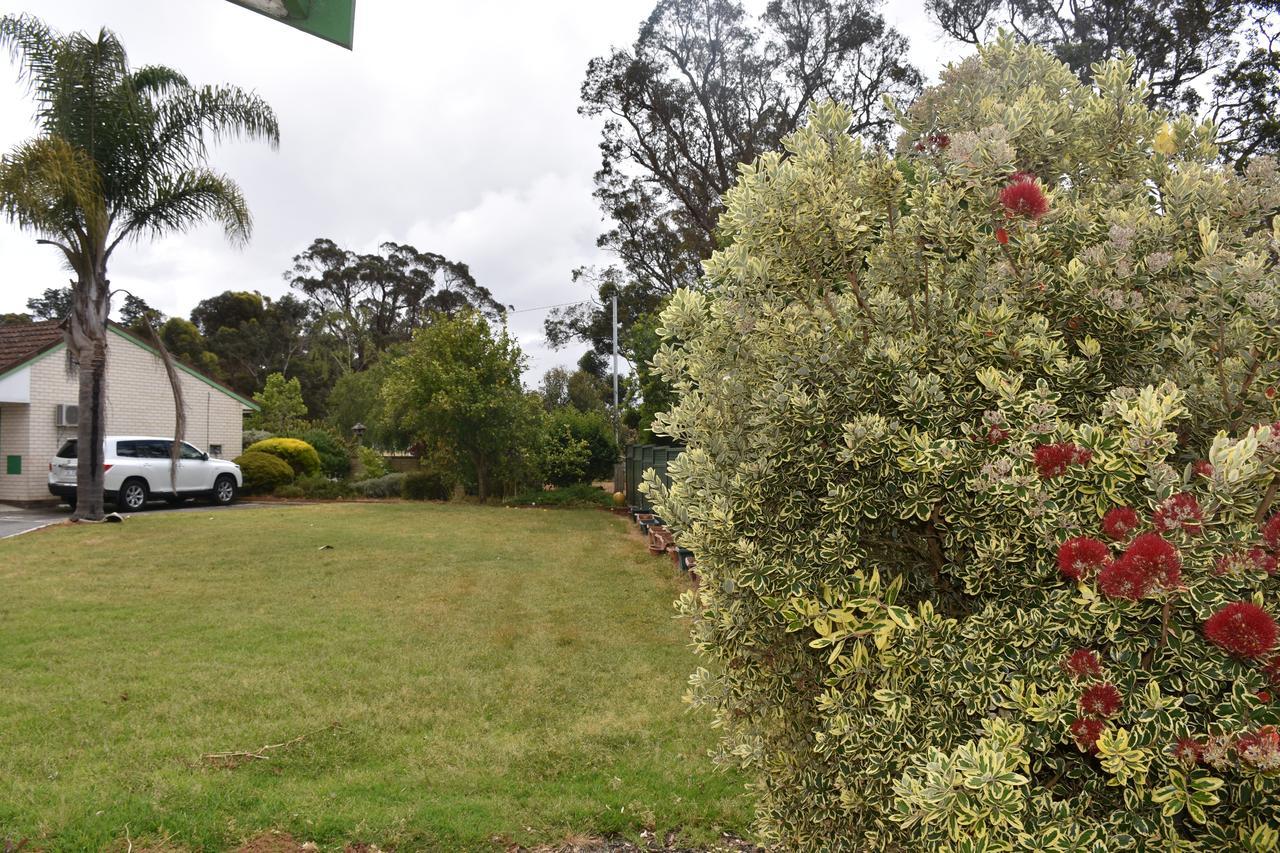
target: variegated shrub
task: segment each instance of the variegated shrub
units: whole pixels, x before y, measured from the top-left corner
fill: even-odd
[[[1276,265],[1280,170],[1266,158],[1239,176],[1217,165],[1211,127],[1148,110],[1125,61],[1100,67],[1090,88],[1045,53],[1003,39],[948,72],[901,120],[904,140],[893,157],[847,135],[848,113],[822,104],[785,148],[744,169],[722,215],[723,247],[707,264],[709,291],[678,293],[663,316],[664,345],[654,361],[681,396],[659,425],[690,448],[672,467],[672,487],[648,486],[682,544],[696,552],[702,587],[679,601],[708,665],[691,677],[690,701],[713,708],[724,755],[757,777],[762,840],[784,849],[913,850],[1276,849],[1280,819],[1280,666],[1274,617],[1280,616],[1279,526],[1280,440],[1274,389],[1280,385],[1280,279]]]

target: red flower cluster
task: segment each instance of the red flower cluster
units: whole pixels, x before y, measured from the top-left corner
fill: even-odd
[[[1009,242],[1009,235],[1007,230],[1002,227],[997,227],[994,232],[996,241],[1002,245],[1007,245]]]
[[[1203,459],[1196,462],[1193,469],[1196,474],[1210,479],[1214,473],[1214,466],[1206,460]]]
[[[1126,538],[1139,526],[1139,519],[1137,513],[1130,507],[1115,507],[1107,512],[1102,521],[1102,530],[1112,541],[1118,541]]]
[[[1203,745],[1197,738],[1183,737],[1178,740],[1173,748],[1173,756],[1183,763],[1191,765],[1198,764],[1202,759]]]
[[[1280,550],[1280,512],[1269,518],[1263,526],[1262,533],[1264,542],[1269,550],[1274,551]]]
[[[1087,687],[1079,701],[1080,709],[1083,714],[1089,717],[1104,719],[1113,715],[1118,712],[1122,704],[1122,696],[1116,687],[1108,682]]]
[[[1077,680],[1081,680],[1101,675],[1101,664],[1098,655],[1090,649],[1077,649],[1068,656],[1063,663],[1063,667]]]
[[[1001,443],[1009,437],[1010,432],[1002,427],[992,425],[988,430],[986,438],[987,442],[992,445],[996,445]]]
[[[1235,747],[1240,760],[1246,764],[1263,771],[1272,771],[1280,768],[1280,731],[1273,724],[1260,727],[1256,732],[1243,734],[1237,737]]]
[[[1259,548],[1255,547],[1246,552],[1237,552],[1223,555],[1218,558],[1214,568],[1215,575],[1222,576],[1226,575],[1235,576],[1240,576],[1254,570],[1260,570],[1271,576],[1277,572],[1277,557]]]
[[[1097,749],[1097,741],[1106,725],[1101,721],[1097,719],[1082,717],[1074,720],[1070,726],[1071,733],[1079,748],[1095,753]]]
[[[1010,181],[1000,192],[999,201],[1009,216],[1020,216],[1035,220],[1040,219],[1049,209],[1048,198],[1035,177],[1023,172],[1013,174]]]
[[[1153,515],[1153,525],[1157,531],[1162,533],[1182,530],[1192,535],[1200,531],[1203,512],[1194,495],[1185,491],[1173,496],[1162,502]]]
[[[1040,476],[1046,479],[1057,477],[1065,473],[1071,465],[1087,465],[1093,457],[1091,452],[1072,443],[1063,442],[1037,446],[1034,450],[1034,463]]]
[[[1076,580],[1084,580],[1110,563],[1110,553],[1107,544],[1090,537],[1074,537],[1063,542],[1060,546],[1058,554],[1058,565],[1062,574]]]
[[[1106,596],[1137,601],[1159,591],[1177,588],[1181,579],[1181,559],[1174,546],[1157,534],[1147,533],[1136,537],[1122,557],[1101,570],[1098,576],[1098,586]]]
[[[1273,618],[1262,608],[1250,602],[1236,602],[1223,607],[1204,622],[1203,631],[1208,640],[1235,656],[1247,659],[1258,658],[1275,649],[1280,632]]]

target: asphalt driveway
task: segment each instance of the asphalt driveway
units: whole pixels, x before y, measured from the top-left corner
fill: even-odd
[[[22,508],[0,503],[0,539],[25,533],[53,524],[64,522],[70,519],[71,509],[64,505],[35,508]],[[161,503],[151,503],[144,512],[161,512],[222,511],[261,506],[269,506],[273,504],[238,501],[227,507],[212,506],[201,501],[192,501],[180,507],[169,507]],[[114,508],[108,505],[109,512]],[[127,518],[129,514],[121,513]]]

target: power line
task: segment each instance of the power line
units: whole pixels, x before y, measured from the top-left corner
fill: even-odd
[[[546,310],[557,308],[586,304],[593,300],[581,300],[576,302],[563,303],[559,304],[511,310],[505,313],[512,314]]]

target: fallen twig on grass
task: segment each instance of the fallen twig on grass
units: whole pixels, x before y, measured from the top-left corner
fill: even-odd
[[[342,726],[336,721],[321,728],[305,732],[289,740],[274,744],[267,744],[255,750],[233,751],[206,753],[202,755],[202,760],[207,761],[217,766],[233,769],[250,760],[269,760],[268,751],[283,749],[301,742],[306,739],[320,733],[333,730],[341,730]]]

